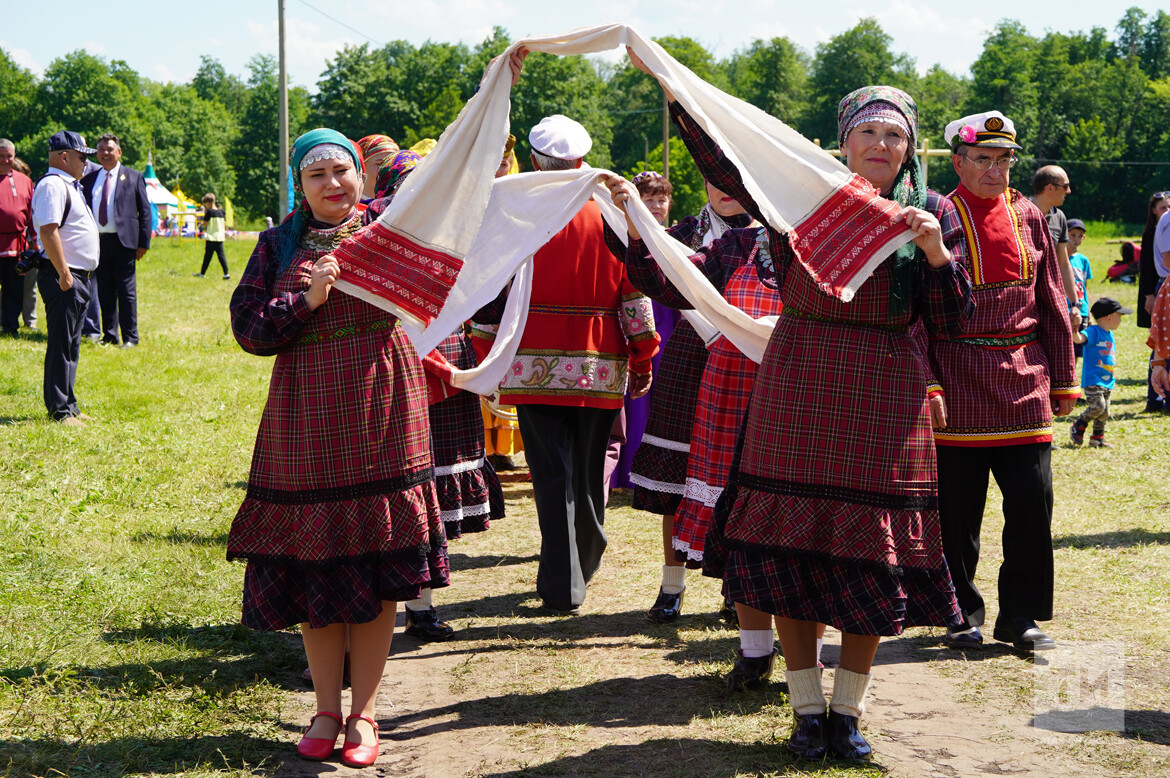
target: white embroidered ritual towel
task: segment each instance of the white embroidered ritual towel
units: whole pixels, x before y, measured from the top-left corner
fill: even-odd
[[[715,140],[740,171],[745,185],[772,228],[788,233],[794,252],[825,292],[847,301],[880,263],[913,236],[904,224],[892,221],[901,206],[881,198],[870,186],[825,152],[770,115],[703,82],[654,43],[631,28],[617,24],[578,29],[564,35],[527,39],[512,46],[559,55],[585,54],[629,46],[666,85],[687,112]],[[507,282],[499,273],[485,273],[477,262],[464,266],[473,242],[477,240],[493,188],[492,180],[507,133],[510,81],[506,55],[490,65],[479,90],[440,138],[435,149],[417,167],[381,218],[335,251],[344,272],[337,286],[399,316],[420,353],[426,354],[451,331],[435,324],[443,311],[451,314],[444,319],[467,318],[477,309],[470,291],[498,283],[491,296]],[[556,234],[545,221],[530,225],[539,234]],[[529,255],[508,257],[514,270]],[[457,280],[464,275],[477,281],[460,289]]]

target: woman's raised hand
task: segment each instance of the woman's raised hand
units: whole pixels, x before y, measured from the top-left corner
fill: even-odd
[[[633,67],[645,73],[658,80],[669,102],[674,102],[674,96],[650,69],[640,57],[635,53],[631,47],[626,46],[627,54]]]
[[[951,261],[951,256],[943,241],[941,225],[936,217],[928,211],[913,207],[905,207],[901,213],[894,217],[894,222],[903,221],[915,234],[914,242],[924,253],[930,265],[937,268],[945,265]]]
[[[310,273],[310,288],[305,293],[305,300],[310,310],[314,310],[326,301],[332,286],[340,274],[340,268],[338,262],[332,255],[326,254],[318,259],[313,266]]]
[[[607,173],[602,176],[602,182],[609,189],[613,203],[626,214],[628,235],[634,239],[638,239],[640,235],[630,219],[627,208],[630,197],[641,199],[638,190],[631,182],[617,175]]]

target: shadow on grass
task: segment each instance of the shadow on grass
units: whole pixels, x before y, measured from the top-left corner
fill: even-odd
[[[1053,539],[1053,548],[1119,548],[1155,544],[1170,544],[1170,532],[1135,528],[1136,529],[1090,534],[1058,536]]]
[[[78,775],[115,778],[128,774],[164,775],[191,772],[205,765],[220,770],[261,773],[262,768],[273,769],[292,748],[290,743],[233,732],[229,735],[190,737],[159,737],[141,736],[114,738],[97,742],[43,738],[0,740],[0,762],[7,771],[4,775]]]
[[[134,542],[162,542],[177,545],[189,545],[209,547],[214,546],[226,547],[228,536],[226,532],[209,535],[205,535],[187,531],[172,530],[168,533],[146,532],[133,535],[130,539]]]
[[[516,770],[476,773],[483,778],[517,778],[535,776],[612,776],[617,777],[653,775],[662,778],[687,778],[698,775],[720,778],[742,775],[775,775],[810,774],[857,777],[886,775],[887,770],[878,764],[856,765],[829,761],[803,762],[789,754],[783,742],[746,744],[737,744],[701,739],[654,739],[631,745],[607,745],[577,756],[568,756],[538,765],[526,765],[518,754]]]
[[[1122,710],[1095,706],[1087,709],[1052,711],[1036,715],[1031,722],[1037,729],[1068,733],[1106,732],[1116,731],[1119,736],[1170,747],[1170,713],[1156,710]],[[1117,731],[1118,725],[1123,725],[1123,730]]]
[[[44,664],[0,669],[0,678],[12,683],[31,682],[51,683],[58,678],[67,678],[97,690],[115,690],[129,694],[144,694],[164,686],[181,686],[199,688],[209,693],[221,694],[255,683],[260,679],[285,690],[303,690],[300,674],[305,662],[300,635],[285,632],[275,633],[258,632],[238,624],[209,625],[205,626],[145,624],[141,627],[108,631],[101,637],[108,643],[128,644],[155,642],[186,654],[179,658],[93,667],[78,666],[51,668]]]
[[[0,416],[0,426],[8,426],[30,422],[47,421],[45,414],[34,414],[36,415],[12,416]]]
[[[452,571],[464,571],[493,568],[530,563],[539,561],[539,553],[526,556],[517,556],[488,554],[473,556],[461,553],[449,553],[450,566]]]

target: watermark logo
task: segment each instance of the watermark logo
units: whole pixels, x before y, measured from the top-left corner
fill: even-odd
[[[1125,699],[1124,688],[1125,654],[1123,644],[1113,641],[1061,643],[1056,649],[1035,653],[1033,675],[1033,703],[1034,725],[1037,729],[1063,733],[1078,733],[1107,731],[1122,732],[1125,728]]]

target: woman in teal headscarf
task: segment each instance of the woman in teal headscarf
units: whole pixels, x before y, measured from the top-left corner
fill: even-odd
[[[363,225],[357,208],[362,186],[360,159],[351,142],[334,130],[316,129],[298,138],[289,155],[301,204],[282,224],[262,234],[230,304],[233,334],[249,353],[276,357],[268,397],[256,441],[246,497],[231,527],[227,557],[247,559],[243,600],[243,623],[258,630],[277,630],[300,624],[319,711],[297,748],[302,757],[317,760],[330,758],[341,730],[346,732],[340,759],[351,767],[372,764],[378,753],[375,701],[393,632],[398,601],[416,599],[423,588],[447,586],[446,544],[433,485],[425,384],[420,362],[396,318],[351,296],[331,291],[341,269],[328,253]],[[350,636],[351,715],[342,723],[341,695],[347,628]]]

